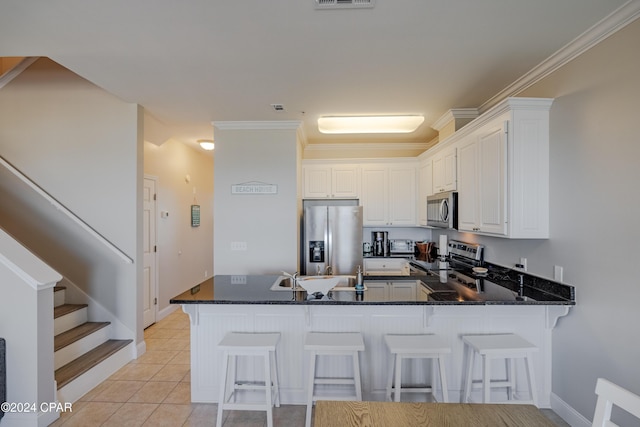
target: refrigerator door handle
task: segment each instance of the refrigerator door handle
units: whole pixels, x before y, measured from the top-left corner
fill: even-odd
[[[327,218],[325,232],[325,241],[327,242],[326,246],[325,261],[325,271],[321,274],[329,274],[328,271],[331,267],[332,263],[332,252],[333,236],[331,231],[333,226],[331,213],[328,206],[327,209]]]

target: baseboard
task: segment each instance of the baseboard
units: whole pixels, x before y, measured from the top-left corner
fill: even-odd
[[[159,321],[163,319],[175,311],[181,306],[177,305],[173,305],[173,304],[157,312],[157,316],[156,321]]]
[[[560,398],[555,394],[551,392],[551,407],[554,412],[563,419],[570,425],[573,427],[591,427],[592,423],[567,403]]]
[[[139,358],[140,357],[144,354],[146,353],[146,343],[143,339],[143,341],[137,344],[135,348],[136,352],[135,359]]]

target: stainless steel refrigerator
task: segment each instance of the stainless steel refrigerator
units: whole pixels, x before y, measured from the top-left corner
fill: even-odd
[[[362,206],[357,206],[358,200],[352,201],[336,201],[337,206],[331,205],[325,200],[323,205],[305,201],[303,215],[302,273],[307,275],[326,274],[330,272],[335,275],[356,275],[357,265],[362,265],[363,260],[362,247],[363,238],[362,231],[362,223],[363,213]],[[345,204],[353,204],[346,207]]]

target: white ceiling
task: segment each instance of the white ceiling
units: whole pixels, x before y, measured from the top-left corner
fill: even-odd
[[[451,108],[478,107],[626,2],[624,0],[378,0],[374,9],[315,10],[313,0],[251,0],[237,1],[207,0],[62,0],[58,1],[2,0],[0,7],[0,56],[47,56],[126,101],[142,105],[154,118],[170,127],[174,138],[192,145],[198,138],[212,138],[212,121],[301,120],[308,143],[337,142],[428,142],[437,135],[430,126]],[[316,120],[321,115],[424,114],[425,122],[414,134],[346,139],[318,134]],[[284,104],[285,112],[275,112],[269,104]]]

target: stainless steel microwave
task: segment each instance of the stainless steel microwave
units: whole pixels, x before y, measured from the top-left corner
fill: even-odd
[[[457,229],[458,227],[457,205],[458,201],[458,194],[454,191],[438,193],[427,197],[427,226],[439,228],[452,229]]]

